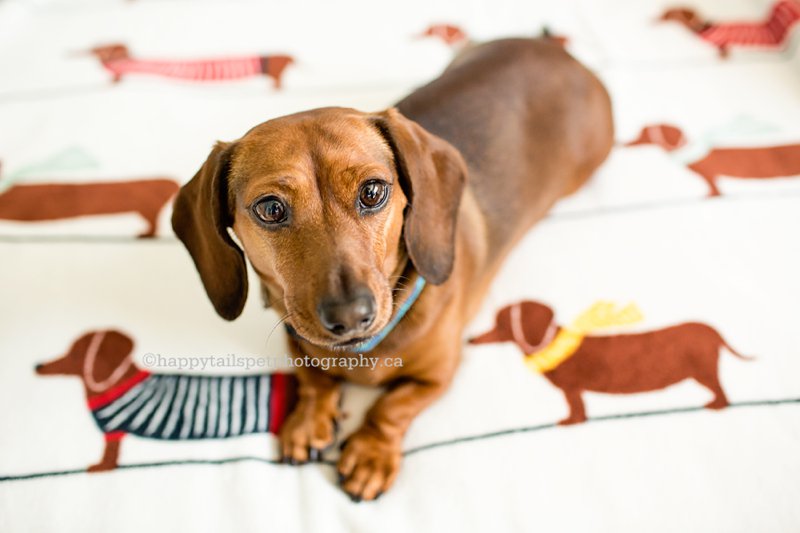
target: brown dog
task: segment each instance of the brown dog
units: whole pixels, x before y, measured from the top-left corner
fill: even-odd
[[[715,182],[720,177],[726,177],[752,179],[800,176],[800,144],[752,148],[714,148],[704,158],[689,164],[688,168],[701,176],[709,185],[709,196],[717,196],[721,194]],[[644,127],[637,139],[626,144],[628,146],[655,144],[669,152],[686,145],[687,141],[682,131],[674,126],[663,123]]]
[[[277,373],[267,375],[221,376],[166,374],[156,374],[137,368],[132,359],[134,342],[127,334],[114,330],[101,330],[87,333],[78,338],[62,357],[36,367],[37,374],[75,376],[81,378],[85,391],[87,404],[96,423],[105,436],[105,448],[101,460],[88,468],[89,472],[109,471],[117,468],[121,441],[128,433],[149,439],[171,440],[190,440],[227,438],[256,433],[278,432],[288,412],[294,407],[296,383],[293,375]]]
[[[576,351],[557,367],[542,374],[563,392],[570,409],[569,416],[559,423],[570,424],[585,422],[586,416],[582,395],[584,391],[618,394],[640,393],[658,390],[687,379],[693,379],[711,391],[715,398],[705,406],[711,409],[722,409],[729,403],[718,379],[718,363],[720,348],[724,348],[739,358],[748,359],[732,349],[715,329],[703,323],[686,323],[659,330],[636,334],[601,336],[585,336]],[[526,356],[544,348],[561,329],[555,322],[553,310],[544,304],[532,301],[524,301],[503,308],[496,314],[495,328],[470,340],[471,345],[513,341]]]
[[[259,277],[266,299],[288,323],[293,355],[310,354],[335,360],[344,349],[379,357],[377,368],[298,369],[300,402],[281,432],[283,456],[290,462],[313,460],[334,441],[340,380],[390,387],[368,412],[362,427],[348,438],[338,464],[344,489],[355,499],[374,499],[391,485],[399,471],[403,436],[414,418],[447,389],[460,359],[462,330],[480,304],[488,284],[511,248],[557,199],[579,188],[608,154],[614,140],[609,98],[599,80],[550,40],[509,39],[469,48],[438,78],[401,101],[395,109],[373,114],[338,108],[319,109],[270,120],[232,143],[218,143],[199,172],[180,192],[175,203],[173,227],[190,252],[213,305],[222,317],[233,320],[242,312],[247,292],[245,253]],[[227,232],[230,226],[244,247],[242,251]],[[402,367],[384,363],[400,356]]]
[[[139,213],[147,223],[147,229],[138,236],[143,238],[156,236],[158,217],[163,208],[179,189],[179,185],[171,179],[142,179],[129,181],[57,184],[22,184],[13,186],[0,194],[0,219],[29,222],[65,219],[84,216],[129,213]]]

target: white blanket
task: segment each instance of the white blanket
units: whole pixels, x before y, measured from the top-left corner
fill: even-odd
[[[732,46],[728,59],[678,22],[655,22],[672,3],[625,0],[543,2],[408,2],[391,6],[357,0],[307,4],[205,1],[4,0],[0,5],[0,433],[0,531],[503,531],[800,532],[800,238],[800,154],[764,159],[757,172],[777,165],[786,175],[733,177],[756,149],[800,143],[800,29],[774,50]],[[405,441],[406,459],[395,486],[375,503],[352,503],[336,485],[337,446],[326,452],[323,462],[296,467],[277,463],[277,439],[270,433],[194,442],[127,437],[121,443],[120,467],[110,472],[86,473],[102,454],[104,441],[77,377],[36,375],[35,365],[60,357],[84,333],[114,328],[132,338],[134,365],[154,373],[256,374],[287,352],[277,315],[261,307],[255,281],[242,318],[228,324],[213,312],[186,251],[170,232],[168,198],[156,206],[156,238],[136,239],[147,230],[146,217],[134,209],[75,217],[74,205],[88,189],[51,189],[56,207],[27,192],[9,208],[2,197],[40,184],[93,185],[159,178],[184,183],[195,174],[215,140],[233,140],[264,119],[327,104],[380,110],[439,73],[455,53],[441,38],[418,36],[433,24],[455,24],[474,40],[539,34],[545,25],[602,78],[612,95],[619,145],[586,188],[559,203],[510,256],[465,338],[463,362],[450,391],[414,422]],[[637,305],[643,320],[592,336],[653,332],[684,322],[708,323],[745,361],[720,348],[718,378],[730,405],[720,410],[704,409],[714,395],[695,380],[631,394],[583,393],[587,422],[566,426],[556,424],[569,413],[563,392],[524,364],[524,355],[513,342],[470,345],[465,340],[493,328],[497,311],[528,299],[551,307],[560,325],[568,325],[598,300]],[[267,76],[205,83],[133,74],[116,83],[95,57],[76,53],[107,43],[125,43],[133,58],[186,60],[288,54],[296,61],[283,72],[281,90]],[[711,22],[760,21],[769,13],[770,0],[696,0],[694,9]],[[708,198],[709,183],[687,165],[723,148],[740,148],[744,163],[722,165],[713,179],[721,195]],[[339,441],[353,431],[378,391],[346,385]],[[687,143],[672,153],[655,144],[624,146],[648,126],[667,124],[679,128]],[[153,366],[151,356],[230,356],[242,366],[183,369]],[[646,352],[644,368],[611,369],[614,374],[658,372],[663,361]],[[651,141],[668,130],[650,128]]]

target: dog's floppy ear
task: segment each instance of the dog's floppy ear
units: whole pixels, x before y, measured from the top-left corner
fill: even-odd
[[[228,174],[234,144],[217,143],[204,164],[193,178],[181,188],[175,200],[171,224],[176,234],[186,247],[194,261],[208,295],[218,314],[227,320],[233,320],[242,313],[247,294],[247,271],[243,252],[234,242],[228,232],[228,228],[232,223],[231,209],[228,192]]]
[[[443,139],[429,133],[418,124],[400,114],[396,109],[392,108],[377,115],[373,121],[392,149],[399,178],[404,191],[409,200],[404,226],[404,238],[410,258],[417,270],[429,283],[440,284],[447,280],[452,271],[455,252],[455,231],[460,202],[466,178],[466,165],[459,151]]]

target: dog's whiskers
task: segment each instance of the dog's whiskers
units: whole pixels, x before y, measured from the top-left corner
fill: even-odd
[[[264,345],[265,347],[267,346],[272,335],[279,325],[280,325],[288,319],[291,315],[291,313],[288,313],[281,318],[279,320],[273,327],[270,331],[265,341]]]

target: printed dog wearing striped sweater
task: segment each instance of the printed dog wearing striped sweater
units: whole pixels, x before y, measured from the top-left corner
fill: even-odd
[[[90,51],[112,75],[112,81],[119,82],[124,76],[142,74],[202,82],[234,80],[264,75],[272,79],[276,89],[281,89],[283,74],[286,68],[294,63],[294,59],[287,55],[251,56],[195,60],[149,60],[133,58],[124,44],[111,44],[92,48]]]
[[[760,22],[712,23],[703,19],[691,9],[683,8],[668,9],[660,18],[661,21],[675,21],[685,26],[705,41],[717,47],[721,57],[727,57],[731,46],[744,47],[757,47],[767,49],[778,49],[783,46],[792,30],[800,20],[800,0],[779,0],[773,6],[766,20]]]
[[[154,439],[185,440],[224,438],[257,433],[277,433],[287,413],[293,408],[296,384],[293,375],[276,373],[268,375],[222,376],[155,374],[139,369],[132,360],[134,341],[126,334],[114,330],[88,332],[75,341],[64,356],[36,367],[37,375],[73,375],[82,379],[89,410],[105,438],[105,449],[101,460],[88,468],[89,472],[108,471],[117,467],[121,440],[128,434]]]
[[[714,148],[704,157],[687,165],[689,169],[701,176],[709,185],[709,197],[717,196],[721,194],[716,182],[721,177],[749,179],[763,179],[800,176],[800,144],[744,148]],[[687,139],[679,128],[666,124],[657,124],[644,127],[637,138],[625,145],[630,146],[656,144],[668,152],[672,152],[681,148],[687,144]]]
[[[569,415],[559,423],[564,425],[584,422],[587,418],[582,395],[585,391],[615,394],[630,394],[659,390],[687,379],[693,379],[713,393],[714,399],[705,406],[710,409],[722,409],[729,404],[718,377],[718,362],[721,347],[742,359],[750,359],[733,350],[715,329],[703,323],[685,323],[650,332],[602,336],[588,335],[588,328],[577,325],[562,327],[556,323],[554,311],[549,307],[536,301],[523,301],[503,308],[497,311],[494,328],[471,339],[470,344],[514,342],[526,357],[526,362],[562,391],[569,406]],[[631,311],[624,308],[623,314]]]
[[[147,222],[147,229],[138,236],[142,238],[155,237],[157,230],[158,218],[163,208],[179,189],[178,183],[173,180],[165,178],[147,179],[109,182],[18,184],[0,193],[0,219],[27,222],[60,220],[85,216],[130,213],[137,213]]]

